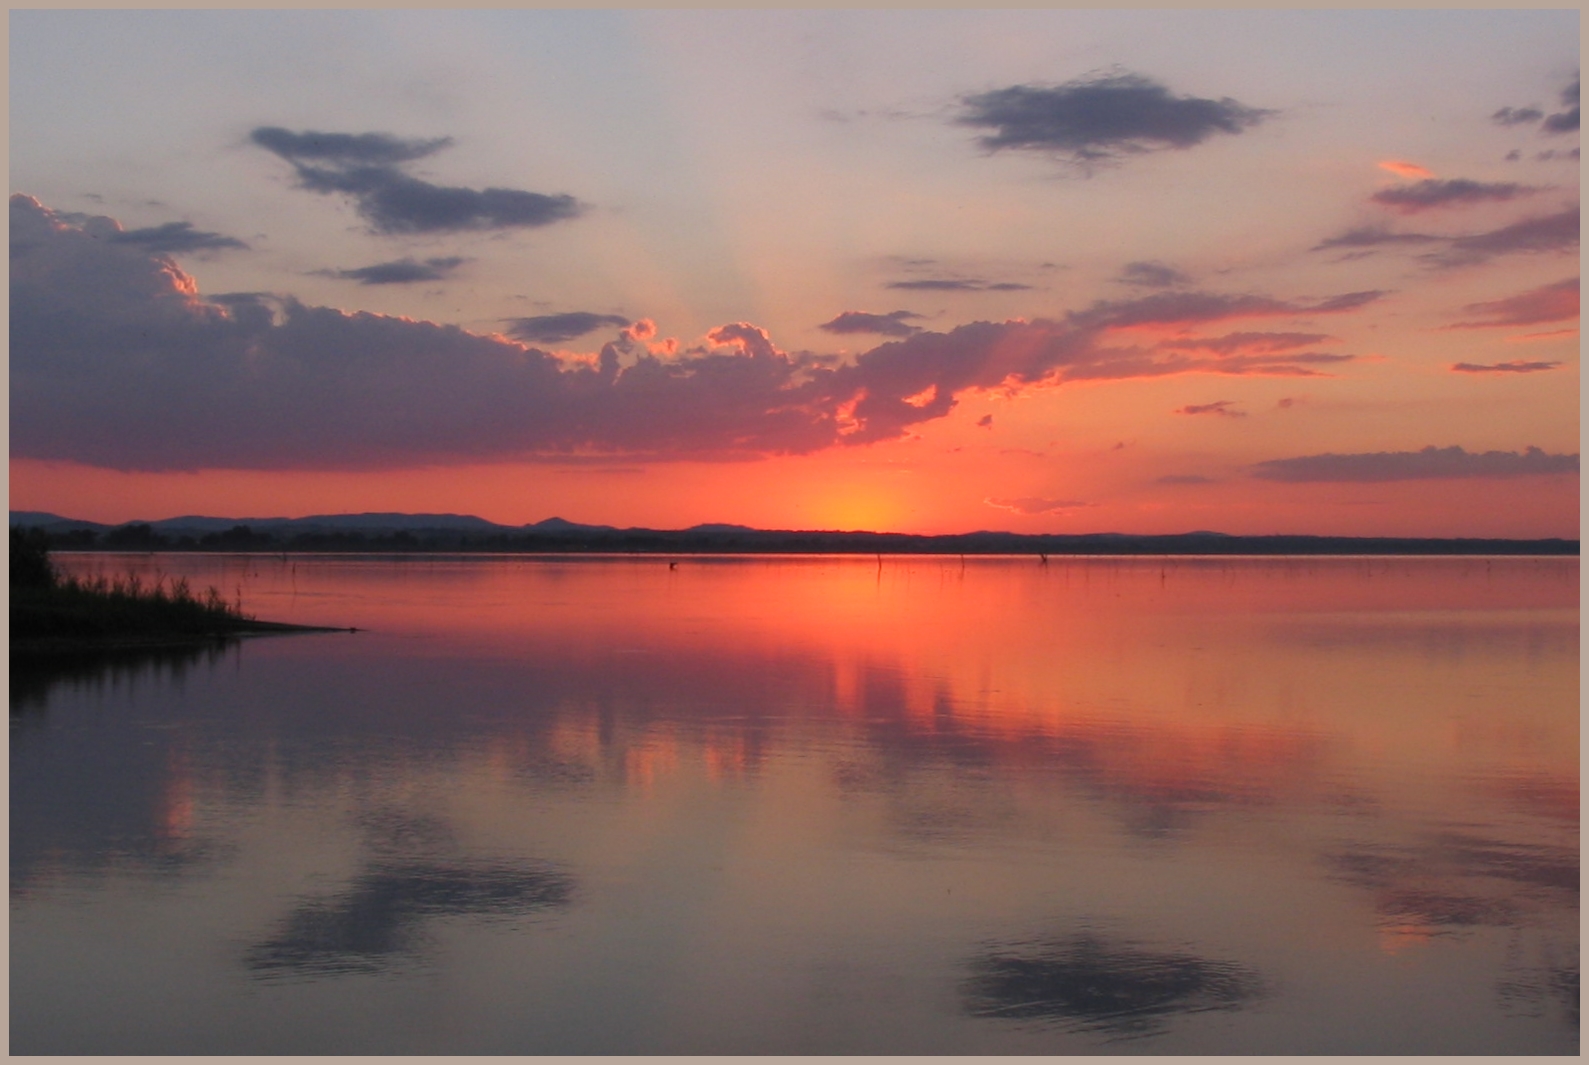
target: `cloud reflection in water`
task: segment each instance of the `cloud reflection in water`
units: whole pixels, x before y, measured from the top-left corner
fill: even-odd
[[[573,879],[557,870],[481,864],[411,864],[378,866],[355,879],[347,891],[329,898],[306,901],[290,914],[273,937],[250,948],[244,964],[257,977],[309,977],[378,972],[392,968],[399,957],[416,953],[424,919],[454,916],[520,916],[569,903],[573,892]]]
[[[1104,1032],[1113,1037],[1147,1036],[1163,1030],[1167,1015],[1238,1009],[1263,993],[1263,983],[1256,972],[1236,963],[1207,959],[1185,953],[1151,951],[1127,942],[1112,942],[1087,932],[1063,939],[1036,942],[1017,949],[991,949],[971,962],[973,974],[963,985],[966,1011],[976,1017],[1055,1020],[1074,1030]]]

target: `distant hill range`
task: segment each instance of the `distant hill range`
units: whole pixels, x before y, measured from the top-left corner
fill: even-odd
[[[1045,554],[1219,554],[1578,555],[1579,541],[1560,539],[1409,538],[1288,535],[1240,536],[1208,531],[1163,535],[1107,533],[1075,534],[1022,534],[994,531],[939,535],[822,530],[763,530],[733,524],[703,524],[677,531],[578,524],[556,517],[520,526],[500,525],[471,515],[375,513],[312,516],[300,518],[229,518],[190,516],[108,525],[41,512],[10,511],[11,527],[42,527],[56,548],[84,550],[515,552]]]

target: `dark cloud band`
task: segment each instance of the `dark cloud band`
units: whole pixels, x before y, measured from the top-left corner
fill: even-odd
[[[1412,213],[1437,207],[1494,202],[1505,202],[1540,191],[1517,183],[1485,183],[1464,179],[1427,179],[1410,185],[1380,190],[1371,197],[1373,202],[1407,213]]]
[[[248,245],[241,240],[215,233],[197,230],[188,222],[173,222],[154,227],[115,232],[108,237],[115,243],[135,245],[149,251],[168,254],[180,254],[186,252],[228,249],[248,249]]]
[[[588,334],[604,326],[625,327],[631,324],[628,319],[621,316],[586,312],[569,312],[559,314],[516,318],[508,321],[507,335],[523,340],[540,343],[562,343]]]
[[[584,207],[567,194],[552,195],[506,188],[473,189],[435,185],[402,172],[401,164],[429,155],[451,144],[451,139],[405,140],[384,134],[295,133],[276,127],[254,129],[250,139],[293,165],[303,189],[321,193],[340,193],[352,197],[358,211],[376,232],[390,234],[538,227],[579,216]]]
[[[1472,454],[1459,446],[1441,448],[1430,446],[1415,452],[1386,452],[1343,454],[1330,453],[1261,462],[1252,467],[1253,476],[1268,480],[1296,483],[1322,482],[1366,483],[1434,479],[1506,478],[1552,474],[1577,474],[1579,467],[1579,454],[1551,454],[1532,446],[1521,452],[1492,451]]]
[[[895,290],[949,292],[976,291],[1027,291],[1031,289],[1029,285],[1013,282],[993,282],[983,279],[965,279],[930,278],[888,282],[884,287]]]
[[[1506,373],[1529,373],[1553,370],[1562,364],[1558,361],[1514,361],[1494,364],[1457,363],[1450,368],[1454,372],[1477,374]]]
[[[1445,245],[1420,254],[1418,258],[1429,266],[1448,267],[1476,265],[1504,255],[1569,251],[1579,245],[1579,207],[1573,206],[1554,214],[1526,218],[1494,230],[1469,235],[1447,236],[1424,233],[1393,232],[1381,227],[1358,228],[1320,242],[1310,250],[1317,251],[1346,248],[1369,251],[1386,246]]]
[[[353,269],[320,271],[322,275],[347,280],[354,280],[366,285],[405,284],[443,280],[467,260],[459,257],[441,257],[418,261],[410,258]]]

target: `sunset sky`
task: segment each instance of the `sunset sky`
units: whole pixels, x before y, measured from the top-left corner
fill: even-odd
[[[11,507],[110,522],[191,514],[267,517],[368,511],[459,512],[513,524],[547,519],[667,528],[726,521],[771,528],[1272,533],[1534,537],[1578,535],[1578,13],[1574,11],[83,11],[11,12]]]

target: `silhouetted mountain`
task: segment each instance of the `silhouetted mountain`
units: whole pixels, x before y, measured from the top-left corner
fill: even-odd
[[[48,512],[20,511],[10,511],[10,527],[40,527],[51,532],[79,529],[105,530],[113,526],[82,520],[65,518]]]
[[[504,551],[586,553],[799,553],[1023,555],[1283,555],[1292,554],[1577,555],[1579,542],[1560,538],[1528,540],[1473,538],[1342,537],[1298,535],[1241,536],[1212,531],[1151,535],[1105,532],[1086,534],[1023,534],[985,530],[961,534],[935,535],[825,530],[763,530],[737,524],[705,523],[678,531],[577,524],[558,517],[520,526],[499,525],[471,515],[374,513],[286,518],[223,518],[192,516],[110,526],[39,512],[11,512],[12,526],[39,525],[50,535],[53,546],[75,549],[272,551]]]
[[[570,522],[555,516],[536,523],[529,524],[519,527],[527,530],[535,530],[544,532],[617,531],[615,527],[608,525],[588,525]]]

